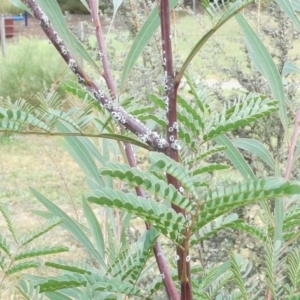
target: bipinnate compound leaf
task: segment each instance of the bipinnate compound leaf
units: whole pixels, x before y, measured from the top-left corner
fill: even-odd
[[[27,128],[30,126],[34,127],[46,132],[50,132],[50,127],[42,120],[36,116],[35,116],[31,113],[17,109],[9,109],[1,107],[0,108],[0,131],[4,132],[7,131],[11,131],[20,132]]]
[[[109,176],[125,181],[135,186],[139,186],[153,194],[159,196],[172,203],[184,209],[188,210],[192,209],[190,203],[174,186],[168,184],[164,181],[159,179],[155,176],[148,172],[143,172],[135,168],[132,168],[125,164],[121,164],[109,162],[104,167],[100,168],[100,172],[102,175]]]
[[[157,230],[153,227],[151,227],[150,230],[145,231],[143,235],[139,239],[139,240],[128,249],[125,249],[113,259],[110,266],[107,271],[107,273],[112,275],[115,279],[118,276],[121,280],[125,280],[133,284],[139,279],[140,275],[144,268],[147,262],[151,255],[154,244],[159,235]]]
[[[69,249],[68,247],[60,246],[48,247],[50,246],[43,246],[41,247],[37,247],[33,248],[23,251],[19,252],[15,257],[15,260],[19,260],[27,258],[37,257],[39,256],[52,254],[64,252],[68,251]]]
[[[9,256],[11,256],[10,249],[10,247],[8,243],[7,242],[6,238],[1,234],[0,235],[0,249],[1,249]]]
[[[193,195],[196,198],[198,194],[194,186],[193,178],[189,175],[189,171],[181,164],[177,162],[176,162],[164,154],[163,153],[153,152],[154,153],[150,153],[150,160],[152,164],[153,164],[151,168],[157,167],[158,168],[167,173],[171,175],[178,180],[186,191],[190,191]]]
[[[255,121],[262,117],[267,116],[276,111],[277,111],[277,101],[272,100],[263,97],[253,96],[253,97],[228,109],[223,111],[220,115],[216,113],[216,117],[209,122],[211,123],[206,126],[203,138],[206,141],[211,139],[226,132],[231,131]]]
[[[31,268],[38,268],[40,265],[40,263],[33,261],[26,261],[21,263],[15,264],[4,273],[7,275],[7,276],[12,274],[15,273]]]
[[[247,182],[238,184],[228,188],[213,190],[209,191],[204,198],[204,202],[201,208],[196,227],[199,229],[218,217],[227,213],[235,208],[258,201],[280,196],[296,194],[300,194],[300,183],[293,181],[287,181],[281,178],[268,178],[264,179],[260,179],[248,180]]]
[[[62,270],[74,273],[85,274],[92,274],[92,272],[88,270],[74,265],[70,262],[58,261],[59,262],[47,261],[49,262],[45,262],[45,266],[54,268],[60,270]]]
[[[288,258],[288,276],[290,281],[292,285],[295,289],[299,288],[300,284],[300,252],[299,248],[295,248],[289,253]]]
[[[26,245],[37,238],[45,234],[55,227],[63,223],[65,219],[61,218],[55,217],[49,220],[44,224],[40,227],[31,232],[23,237],[21,241],[22,246]]]
[[[244,300],[249,300],[249,294],[247,290],[243,279],[247,275],[243,274],[242,274],[241,270],[244,270],[244,272],[249,273],[252,267],[247,261],[242,261],[241,255],[237,255],[235,256],[232,252],[230,255],[231,268],[231,272],[234,274],[233,279],[235,282],[238,288],[239,292]]]
[[[17,238],[16,233],[14,228],[14,224],[13,219],[9,210],[7,206],[1,203],[0,204],[0,211],[4,218],[6,222],[8,228],[13,237],[15,242],[17,242]]]
[[[115,190],[109,188],[105,188],[100,191],[95,191],[95,194],[88,196],[87,201],[112,208],[117,208],[135,215],[141,218],[152,225],[163,234],[170,238],[172,240],[176,242],[178,238],[182,238],[182,234],[184,233],[186,221],[183,215],[177,213],[172,209],[162,204],[157,203],[150,199],[146,199],[132,194],[126,194],[121,191]]]
[[[116,278],[110,278],[93,274],[89,275],[89,274],[70,273],[72,274],[66,274],[59,276],[53,277],[49,277],[46,279],[40,278],[41,282],[36,284],[39,286],[41,292],[57,291],[58,290],[76,287],[84,287],[88,285],[92,286],[96,291],[101,291],[118,293],[135,296],[142,297],[144,296],[141,289],[125,281],[121,281]]]

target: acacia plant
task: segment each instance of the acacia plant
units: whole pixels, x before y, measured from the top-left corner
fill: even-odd
[[[286,196],[300,194],[300,183],[289,180],[297,137],[299,113],[297,118],[288,157],[287,168],[284,179],[280,175],[279,169],[265,147],[253,140],[251,145],[259,149],[255,154],[273,165],[279,177],[257,178],[240,153],[227,137],[226,133],[279,110],[279,115],[288,141],[289,135],[285,98],[281,79],[272,59],[254,32],[239,12],[253,2],[252,0],[222,1],[211,4],[203,0],[210,15],[215,18],[214,25],[196,44],[179,69],[174,70],[170,14],[178,0],[160,0],[138,33],[126,58],[118,86],[111,70],[96,0],[80,0],[90,12],[95,31],[101,62],[100,67],[69,30],[65,23],[56,1],[36,0],[11,1],[27,10],[38,20],[46,35],[78,79],[78,83],[71,82],[64,88],[80,98],[97,104],[99,115],[92,113],[90,103],[82,109],[73,108],[66,112],[54,103],[43,103],[40,108],[30,109],[26,105],[1,108],[1,131],[67,136],[70,151],[88,175],[91,192],[83,197],[83,205],[93,242],[89,240],[84,229],[46,198],[33,189],[33,193],[50,212],[36,212],[47,218],[53,215],[65,219],[64,225],[88,250],[93,260],[92,266],[77,267],[61,262],[49,262],[45,265],[66,271],[61,275],[50,277],[29,276],[30,285],[22,284],[22,294],[27,299],[35,293],[42,293],[50,299],[124,299],[124,295],[149,299],[163,286],[168,299],[252,299],[259,296],[268,299],[290,299],[299,293],[299,248],[293,249],[287,259],[284,255],[300,235],[297,230],[299,211],[294,199]],[[250,55],[258,69],[268,79],[273,99],[257,94],[250,94],[222,107],[210,98],[201,84],[197,86],[186,72],[189,65],[208,39],[234,15],[244,34]],[[228,259],[215,265],[204,263],[202,242],[227,227],[244,231],[258,239],[265,249],[265,283],[257,286],[257,280],[247,276],[251,269],[250,264],[232,252]],[[160,27],[162,90],[158,94],[149,96],[149,105],[126,96],[124,92],[130,71],[149,40]],[[116,256],[112,247],[105,247],[100,221],[87,203],[93,203],[113,209],[121,210],[122,214],[109,214],[127,223],[132,213],[145,221],[146,230],[130,249],[122,228]],[[241,179],[229,185],[223,183],[213,184],[211,173],[228,168],[225,164],[207,163],[206,157],[224,151],[233,165],[241,173]],[[265,228],[259,229],[230,213],[234,209],[258,201],[265,212]],[[110,148],[103,142],[101,154],[92,143],[81,136],[93,136],[114,140],[124,145],[124,164],[110,161]],[[151,257],[152,248],[160,276],[159,280],[142,285],[143,272]],[[133,145],[150,150],[150,167],[144,171],[138,170]],[[161,236],[166,237],[175,247],[175,266],[166,258],[161,243]],[[276,1],[298,27],[299,22],[289,1]],[[82,68],[82,59],[90,64],[103,78],[103,83]],[[81,129],[88,123],[93,121],[98,132],[94,134],[85,134]],[[178,94],[179,85],[184,75],[188,84],[190,93]],[[275,207],[272,213],[268,200],[275,200]],[[122,1],[114,1],[115,13]],[[101,163],[100,169],[93,163],[94,158]],[[124,190],[119,182],[128,184]],[[33,126],[39,130],[33,133]]]

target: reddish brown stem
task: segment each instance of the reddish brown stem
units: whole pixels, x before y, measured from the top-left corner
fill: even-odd
[[[169,146],[165,152],[168,156],[177,162],[179,161],[178,151],[180,147],[178,140],[177,104],[177,90],[178,86],[174,84],[174,77],[172,46],[171,39],[172,39],[170,21],[170,10],[169,1],[165,0],[160,0],[160,7],[161,29],[162,40],[163,60],[165,87],[165,100],[167,119],[167,139],[169,143]],[[178,272],[178,276],[181,286],[181,300],[192,300],[193,298],[192,294],[190,270],[190,265],[188,257],[188,241],[184,241],[181,247],[177,247],[177,254],[179,258],[177,262]],[[169,174],[167,174],[167,181],[174,186],[180,191],[181,184],[178,180]],[[177,213],[180,213],[186,216],[185,210],[173,204],[172,207]],[[185,237],[189,234],[186,232]]]
[[[115,98],[116,98],[117,93],[115,85],[115,81],[114,81],[109,62],[106,49],[106,45],[104,39],[102,28],[98,12],[98,8],[95,0],[90,0],[90,6],[92,19],[94,23],[96,36],[98,44],[99,50],[99,55],[102,62],[103,67],[104,71],[104,76],[107,86],[110,91],[111,95]]]

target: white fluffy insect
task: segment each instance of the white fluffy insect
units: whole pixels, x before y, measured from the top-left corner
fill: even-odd
[[[191,258],[189,254],[186,258],[186,262],[188,262],[192,259]]]

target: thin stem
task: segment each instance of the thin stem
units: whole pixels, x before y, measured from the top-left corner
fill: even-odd
[[[177,106],[177,88],[179,87],[174,85],[173,57],[172,50],[170,18],[170,10],[169,1],[165,0],[160,0],[160,7],[161,29],[162,40],[163,60],[165,87],[165,97],[166,111],[168,123],[167,134],[167,139],[170,144],[165,153],[177,163],[179,160],[178,150],[180,150],[178,139]],[[189,250],[189,233],[186,229],[185,235],[185,239],[183,242],[182,247],[177,246],[176,252],[179,258],[177,262],[178,276],[181,286],[181,300],[193,300],[191,284]],[[179,181],[168,173],[167,178],[168,183],[173,185],[176,189],[180,190],[181,185]],[[180,213],[186,217],[186,211],[176,205],[172,205],[172,208],[178,213]]]
[[[103,67],[104,71],[104,76],[107,86],[109,89],[114,98],[116,98],[117,93],[115,85],[115,80],[114,82],[109,62],[106,49],[106,46],[103,35],[102,28],[98,12],[98,8],[96,2],[98,1],[94,0],[90,0],[90,6],[92,19],[94,23],[96,36],[98,44],[99,50],[99,55],[102,62]]]

